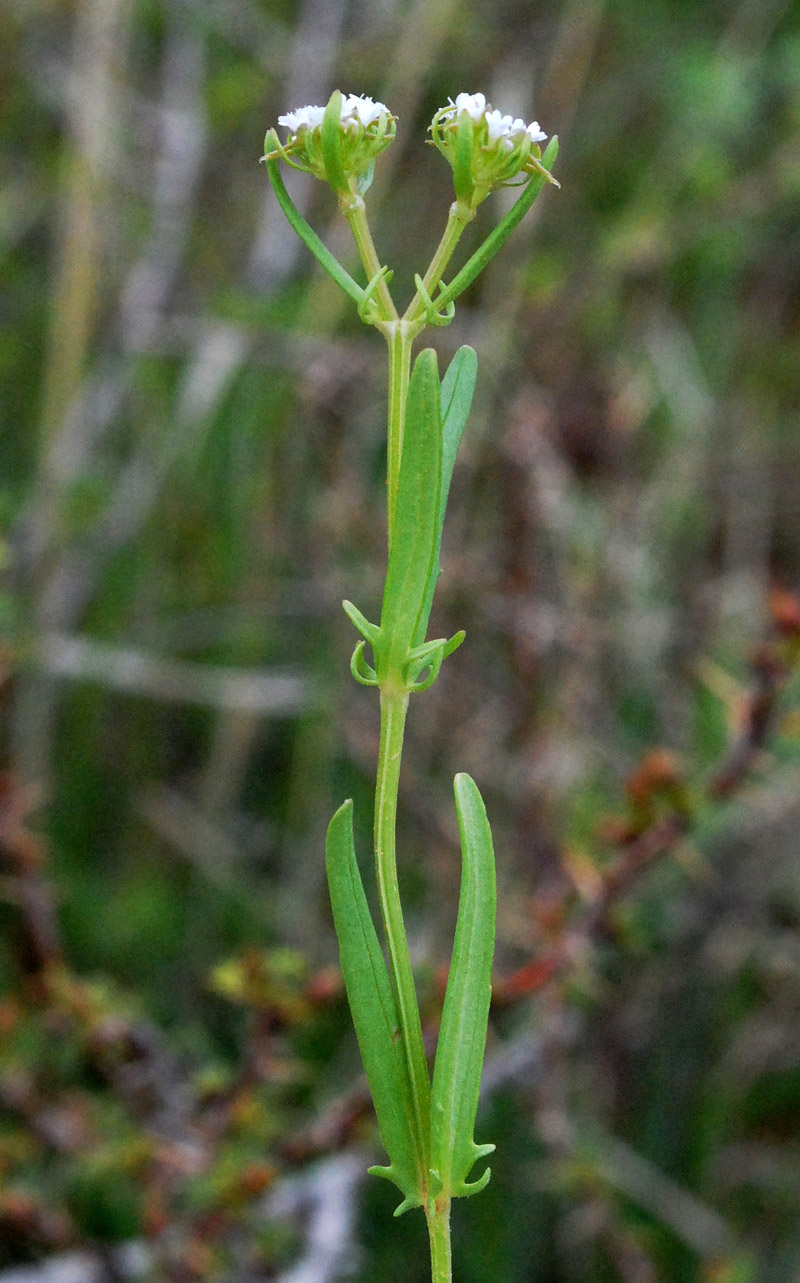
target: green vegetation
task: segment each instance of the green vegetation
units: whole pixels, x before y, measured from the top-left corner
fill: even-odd
[[[800,875],[797,864],[800,398],[798,361],[800,21],[795,7],[766,2],[485,4],[240,0],[222,6],[154,0],[11,1],[0,30],[0,395],[5,662],[0,907],[0,1264],[10,1267],[76,1248],[143,1243],[158,1280],[279,1278],[310,1251],[302,1188],[320,1193],[328,1169],[343,1193],[327,1275],[424,1283],[429,1267],[420,1213],[392,1221],[396,1191],[360,1174],[382,1156],[339,975],[324,864],[325,826],[344,796],[354,798],[355,850],[367,852],[378,727],[372,692],[355,689],[347,667],[353,632],[338,603],[347,595],[373,620],[380,610],[386,507],[382,343],[290,234],[256,158],[266,126],[300,102],[325,102],[335,83],[390,103],[399,123],[370,188],[370,219],[402,307],[452,202],[452,172],[419,138],[447,95],[475,89],[560,137],[559,192],[545,194],[435,337],[442,370],[464,344],[480,352],[481,380],[453,477],[431,636],[468,635],[409,719],[400,795],[399,872],[424,1034],[435,1042],[456,915],[460,870],[451,778],[467,770],[487,800],[498,864],[497,954],[479,1135],[497,1143],[487,1190],[453,1209],[455,1283],[794,1283],[799,1271]],[[286,186],[305,217],[364,287],[334,199],[323,185],[293,173]],[[507,210],[502,192],[482,202],[451,263],[455,274]]]

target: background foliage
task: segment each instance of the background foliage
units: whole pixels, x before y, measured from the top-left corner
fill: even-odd
[[[6,664],[0,880],[0,1262],[6,1267],[81,1248],[84,1278],[233,1279],[426,1278],[423,1224],[390,1221],[391,1191],[360,1177],[376,1145],[338,975],[322,863],[324,826],[344,796],[352,795],[366,856],[377,723],[373,700],[351,682],[344,594],[375,616],[383,563],[383,350],[292,238],[257,167],[264,131],[286,108],[326,100],[333,86],[386,100],[401,120],[368,202],[381,256],[408,282],[427,262],[451,198],[448,167],[422,140],[433,111],[463,88],[560,134],[559,192],[549,191],[438,340],[443,358],[467,341],[480,353],[479,393],[453,483],[435,635],[467,628],[467,642],[412,717],[401,799],[402,877],[427,1018],[435,1025],[460,873],[450,783],[457,768],[476,776],[494,822],[501,902],[495,1009],[478,1137],[499,1143],[489,1190],[457,1213],[456,1276],[464,1282],[791,1283],[799,1277],[800,904],[797,712],[800,244],[800,13],[784,0],[554,0],[549,5],[492,0],[10,0],[0,30],[0,267]],[[291,191],[332,248],[351,253],[328,189],[297,176]],[[479,213],[485,228],[504,204],[496,196]]]

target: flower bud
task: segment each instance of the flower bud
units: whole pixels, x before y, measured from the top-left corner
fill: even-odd
[[[489,105],[482,93],[470,94],[462,93],[435,114],[430,129],[433,143],[445,157],[453,169],[456,195],[458,200],[473,210],[495,189],[508,184],[519,175],[543,171],[540,164],[541,152],[538,143],[547,137],[536,121],[527,126],[522,119],[503,114]]]
[[[306,106],[279,116],[278,123],[290,131],[285,145],[278,144],[273,156],[280,155],[290,164],[331,184],[339,196],[362,195],[371,185],[376,157],[395,137],[396,119],[385,105],[370,98],[351,94],[343,96],[337,89],[326,107]]]

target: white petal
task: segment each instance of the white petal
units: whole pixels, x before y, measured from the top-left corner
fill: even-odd
[[[309,105],[278,117],[278,123],[296,133],[302,128],[314,128],[322,123],[324,115],[324,107]]]
[[[547,135],[540,128],[539,123],[535,121],[527,126],[527,132],[530,136],[533,142],[538,142],[546,139]]]
[[[375,101],[370,97],[353,95],[349,95],[346,104],[348,111],[366,127],[378,120],[383,112],[388,116],[391,114],[385,104]],[[343,117],[346,112],[343,104]]]
[[[496,142],[505,134],[510,117],[505,116],[498,110],[494,109],[486,112],[485,117],[488,130],[488,138],[490,142]]]
[[[477,122],[481,119],[486,111],[487,107],[486,99],[484,93],[478,93],[474,94],[460,93],[456,98],[454,105],[457,113],[465,111]]]

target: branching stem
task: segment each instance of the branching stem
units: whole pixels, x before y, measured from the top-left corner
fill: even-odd
[[[368,282],[374,279],[381,271],[381,267],[366,216],[364,201],[360,195],[353,194],[349,196],[340,198],[340,205],[348,221]],[[375,289],[375,298],[382,321],[389,322],[398,320],[398,314],[385,279],[381,277]]]
[[[467,225],[475,216],[474,211],[460,201],[455,201],[451,206],[443,235],[423,279],[423,285],[429,296],[435,290]],[[423,298],[417,292],[402,319],[410,324],[424,322],[425,314],[425,306]]]

